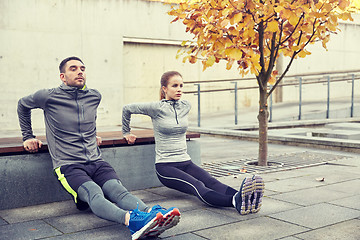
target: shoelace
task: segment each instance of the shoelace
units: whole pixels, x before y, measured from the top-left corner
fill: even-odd
[[[137,208],[132,210],[133,211],[130,211],[131,216],[132,214],[131,218],[135,219],[139,218],[143,218],[147,213],[139,211],[138,206],[139,208],[139,203],[137,203]]]

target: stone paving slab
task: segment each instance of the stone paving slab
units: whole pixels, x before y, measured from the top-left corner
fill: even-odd
[[[147,191],[157,195],[161,196],[166,199],[171,198],[180,198],[185,197],[190,195],[165,187],[155,187],[157,188],[152,188],[145,190]],[[137,192],[133,193],[136,194],[136,193]]]
[[[356,218],[360,216],[360,211],[338,206],[325,203],[321,203],[319,204],[313,205],[284,212],[268,215],[271,217],[284,221],[293,223],[302,226],[309,228],[314,229],[337,223],[351,219]]]
[[[343,222],[322,228],[314,230],[304,233],[296,235],[296,237],[303,239],[322,240],[326,239],[327,240],[337,240],[341,239],[352,240],[358,240],[360,237],[360,220],[358,219],[355,219]]]
[[[69,234],[66,234],[49,238],[47,239],[51,240],[104,240],[127,240],[131,239],[131,235],[129,230],[124,226],[119,224],[116,225],[94,229],[86,231],[73,233]]]
[[[26,222],[0,226],[0,235],[2,240],[15,240],[13,239],[20,240],[37,239],[59,235],[63,234],[57,230],[41,220],[36,220],[34,221],[30,221]]]
[[[98,217],[91,212],[80,212],[80,213],[63,216],[44,219],[45,223],[46,222],[60,231],[64,233],[69,233],[82,231],[91,229],[114,225],[117,224],[106,220],[104,220]]]
[[[332,201],[329,203],[341,206],[358,210],[360,210],[360,195],[354,195],[356,196],[348,197],[334,201]]]
[[[287,211],[299,208],[302,206],[295,204],[291,203],[277,200],[270,197],[263,197],[263,203],[261,209],[262,210],[255,215],[262,216],[266,216],[275,213]]]
[[[320,203],[326,202],[334,200],[342,199],[346,197],[353,195],[349,193],[343,193],[323,188],[324,187],[318,187],[316,188],[312,188],[306,189],[290,192],[279,194],[280,195],[271,196],[272,198],[300,205],[307,206],[315,204]]]
[[[217,239],[221,240],[226,239],[235,239],[239,240],[243,239],[250,240],[256,240],[277,239],[302,232],[306,231],[309,229],[304,227],[265,217],[261,217],[259,218],[253,219],[225,225],[222,226],[195,232],[197,234],[201,236],[205,237],[209,239]]]
[[[162,200],[166,198],[165,196],[154,193],[148,190],[138,190],[136,191],[131,191],[132,194],[136,196],[140,199],[144,201],[146,204],[146,202]]]
[[[355,169],[360,166],[359,159],[356,157],[352,157],[354,158],[340,159],[335,162],[336,163],[347,165],[347,166],[353,168],[351,169]]]
[[[6,221],[0,218],[0,226],[3,225],[9,224],[6,222]]]
[[[359,193],[360,179],[356,179],[354,180],[342,182],[339,183],[326,186],[322,187],[330,190],[337,191],[343,193],[348,193],[354,195],[358,194]]]
[[[191,233],[187,233],[189,234],[184,234],[175,236],[171,236],[163,239],[180,240],[202,240],[207,239]]]
[[[270,182],[266,182],[266,188],[269,190],[275,191],[279,193],[281,193],[295,191],[303,189],[306,189],[314,187],[323,185],[323,183],[319,182],[312,178],[310,180],[309,177],[297,177],[299,178],[286,179]]]
[[[202,209],[207,207],[207,205],[206,205],[199,200],[194,196],[188,196],[190,195],[180,198],[173,198],[160,201],[152,202],[150,202],[146,203],[150,206],[152,206],[158,204],[166,208],[172,207],[176,207],[179,208],[180,212],[182,213],[190,211],[197,209]]]
[[[51,217],[58,216],[64,216],[64,215],[77,213],[79,212],[76,207],[72,200],[67,201],[50,203],[31,206],[13,209],[4,210],[0,210],[0,217],[10,223],[15,223],[34,220]]]
[[[353,173],[349,172],[350,171],[349,167],[345,168],[341,166],[329,165],[321,165],[323,166],[318,166],[310,169],[304,177],[307,177],[309,180],[314,181],[319,178],[324,178],[324,182],[318,186],[323,185],[332,184],[355,179],[359,177]]]
[[[288,179],[292,179],[303,176],[305,175],[305,176],[310,174],[309,171],[311,171],[314,167],[307,167],[306,169],[304,168],[300,168],[295,170],[297,171],[290,170],[275,172],[267,173],[262,175],[263,178],[266,183],[275,181]],[[316,166],[317,169],[317,167],[322,167],[320,166]]]
[[[268,190],[265,188],[264,192],[264,196],[270,196],[280,194],[278,192],[270,190]]]
[[[216,213],[211,211],[200,209],[191,211],[183,212],[181,216],[181,219],[179,223],[176,227],[170,229],[162,234],[161,237],[167,237],[180,234],[192,232],[202,229],[207,228],[211,228],[228,224],[228,223],[232,223],[239,220],[237,220],[229,217],[225,215]]]
[[[283,238],[280,239],[282,240],[299,240],[299,238],[291,236]]]
[[[224,208],[213,207],[209,207],[205,209],[216,213],[225,215],[236,220],[237,221],[242,221],[251,219],[256,218],[260,216],[259,214],[252,214],[244,215],[240,215],[235,208],[228,208],[222,207]]]
[[[260,217],[269,215],[269,214],[281,212],[298,208],[302,207],[301,206],[294,204],[282,201],[281,201],[267,197],[263,197],[263,205],[262,203],[261,211],[255,214],[243,215],[239,215],[239,213],[233,208],[207,208],[208,210],[222,214],[224,214],[235,219],[242,220],[247,220]]]

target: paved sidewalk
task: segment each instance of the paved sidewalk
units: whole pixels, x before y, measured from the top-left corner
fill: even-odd
[[[163,187],[132,192],[141,198],[149,205],[160,204],[165,207],[177,206],[182,213],[180,224],[160,235],[160,239],[184,239],[188,240],[201,239],[347,239],[360,239],[360,156],[357,154],[269,144],[269,152],[271,156],[295,153],[299,154],[309,152],[326,157],[330,154],[338,156],[337,160],[333,160],[328,163],[312,167],[301,167],[297,169],[261,174],[265,181],[265,196],[263,200],[263,206],[260,213],[240,216],[234,208],[212,208],[201,203],[197,198]],[[98,218],[90,212],[79,212],[71,201],[65,201],[16,209],[4,210],[0,211],[0,240],[35,239],[131,239],[130,234],[126,227]],[[203,162],[225,162],[235,159],[254,159],[257,155],[258,143],[224,138],[203,136],[197,141],[201,141]],[[223,182],[238,189],[245,174],[225,176],[218,178]]]

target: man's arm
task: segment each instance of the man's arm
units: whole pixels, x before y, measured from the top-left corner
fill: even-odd
[[[43,108],[46,102],[47,90],[40,90],[34,94],[21,98],[18,102],[18,106],[17,110],[19,122],[23,137],[23,144],[26,151],[33,152],[37,152],[40,147],[41,149],[42,143],[40,140],[36,139],[33,133],[31,121],[31,110],[37,108]]]

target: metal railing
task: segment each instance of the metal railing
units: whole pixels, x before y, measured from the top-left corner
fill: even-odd
[[[303,86],[309,84],[317,84],[322,83],[327,84],[327,103],[326,118],[329,118],[330,114],[330,89],[331,83],[338,82],[351,82],[351,90],[350,117],[354,117],[354,104],[355,80],[360,80],[360,70],[349,70],[345,71],[322,72],[316,73],[310,73],[298,75],[293,75],[285,76],[282,83],[276,87],[285,87],[292,86],[299,87],[298,120],[301,120],[302,114],[303,96]],[[236,126],[238,123],[238,92],[251,89],[258,89],[258,85],[242,87],[237,86],[239,82],[250,81],[256,82],[256,78],[243,78],[241,79],[227,79],[217,80],[195,81],[187,81],[186,84],[194,84],[198,89],[194,91],[184,91],[185,94],[193,94],[197,95],[198,108],[197,117],[198,127],[201,126],[201,94],[213,92],[225,92],[227,91],[234,92],[234,121]],[[201,90],[201,86],[211,83],[223,83],[228,82],[234,84],[234,88],[221,88]],[[273,104],[272,93],[269,97],[269,122],[272,122],[273,114]],[[272,85],[268,88],[271,89]]]

